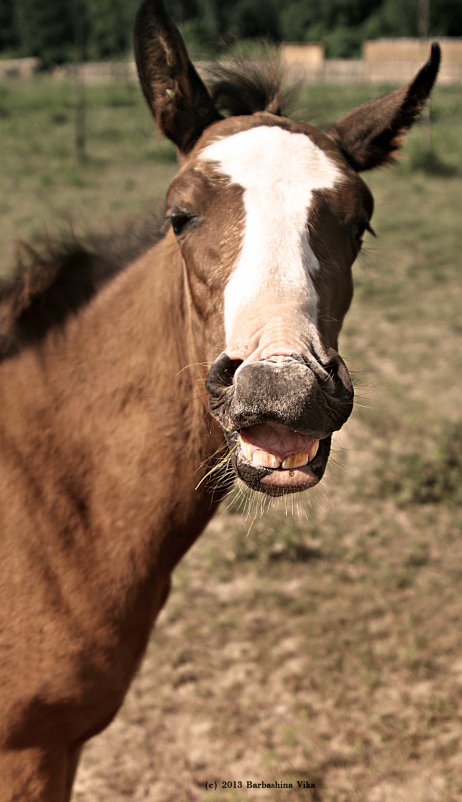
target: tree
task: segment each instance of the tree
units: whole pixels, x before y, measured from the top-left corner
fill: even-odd
[[[229,22],[231,31],[239,38],[247,39],[257,37],[264,37],[275,41],[279,39],[279,18],[275,3],[270,0],[238,0],[236,3],[230,4]]]
[[[40,0],[15,0],[15,17],[21,51],[23,55],[40,57],[45,66],[62,62],[68,60],[72,57],[72,29],[69,11],[68,0],[55,0],[51,3]]]
[[[13,0],[0,0],[0,51],[11,50],[17,48],[18,44],[15,15]]]
[[[130,51],[132,43],[132,32],[135,15],[139,4],[138,0],[84,0],[86,8],[87,30],[87,51],[90,57],[98,59],[120,56]]]
[[[328,56],[358,56],[363,39],[389,36],[418,36],[427,31],[430,36],[462,36],[461,0],[321,0],[239,0],[225,3],[221,0],[165,0],[168,10],[183,32],[193,55],[216,54],[225,45],[240,39],[264,37],[273,41],[324,41]],[[131,51],[133,22],[140,0],[0,0],[0,51],[18,49],[24,55],[40,56],[46,66],[72,59],[73,45],[70,4],[75,1],[81,18],[86,58],[119,58]]]

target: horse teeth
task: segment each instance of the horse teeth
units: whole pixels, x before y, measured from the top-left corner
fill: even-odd
[[[305,466],[309,460],[309,454],[306,452],[296,452],[298,453],[292,454],[285,458],[282,464],[282,469],[293,469]]]
[[[252,460],[252,454],[250,445],[240,437],[239,444],[242,452],[245,458],[246,459],[250,461]]]
[[[312,444],[309,450],[308,455],[309,455],[308,462],[310,462],[314,459],[317,454],[319,447],[319,440],[315,440]]]
[[[268,452],[260,450],[255,450],[252,455],[252,464],[259,467],[263,467],[270,468],[274,469],[279,467],[280,463],[279,459],[274,455]]]

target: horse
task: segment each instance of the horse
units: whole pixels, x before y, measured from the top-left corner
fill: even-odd
[[[343,426],[353,408],[353,388],[347,367],[338,351],[338,336],[353,293],[351,270],[373,213],[373,198],[360,173],[390,161],[427,100],[438,71],[440,51],[435,43],[428,61],[409,84],[350,111],[326,131],[285,116],[280,81],[274,70],[237,72],[225,66],[208,89],[190,60],[184,42],[160,0],[144,0],[135,22],[135,54],[141,86],[158,127],[177,147],[180,167],[168,190],[163,227],[81,243],[76,241],[41,252],[30,250],[0,294],[0,477],[1,494],[0,667],[0,802],[67,802],[83,744],[114,719],[143,656],[154,621],[168,597],[171,573],[214,514],[230,475],[257,492],[275,496],[307,490],[321,480],[329,455],[331,436]],[[204,479],[210,469],[225,480],[213,493]]]

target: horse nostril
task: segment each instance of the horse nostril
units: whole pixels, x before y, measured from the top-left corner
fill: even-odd
[[[351,398],[353,395],[353,387],[350,375],[345,363],[341,356],[337,354],[334,359],[329,364],[327,369],[335,385],[335,390],[339,397],[346,397]]]
[[[242,360],[233,360],[229,358],[227,354],[223,351],[212,365],[209,371],[205,384],[207,390],[210,394],[215,395],[227,387],[232,385],[234,376],[237,369],[242,363]]]
[[[332,392],[336,392],[338,381],[338,364],[335,360],[330,360],[327,364],[321,365],[325,371],[327,375],[326,381],[323,383],[325,388],[326,389]]]

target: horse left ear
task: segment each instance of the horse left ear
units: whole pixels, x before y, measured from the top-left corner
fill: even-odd
[[[432,45],[430,58],[408,86],[393,91],[358,107],[341,118],[328,132],[352,166],[358,172],[370,169],[393,160],[394,153],[400,146],[407,131],[413,124],[424,106],[433,86],[438,72],[441,56],[440,46],[436,42]]]
[[[221,118],[214,105],[209,93],[190,60],[183,40],[178,30],[169,17],[162,0],[144,0],[137,14],[134,33],[135,57],[141,85],[148,104],[161,131],[176,144],[182,154],[187,154],[208,125]]]

